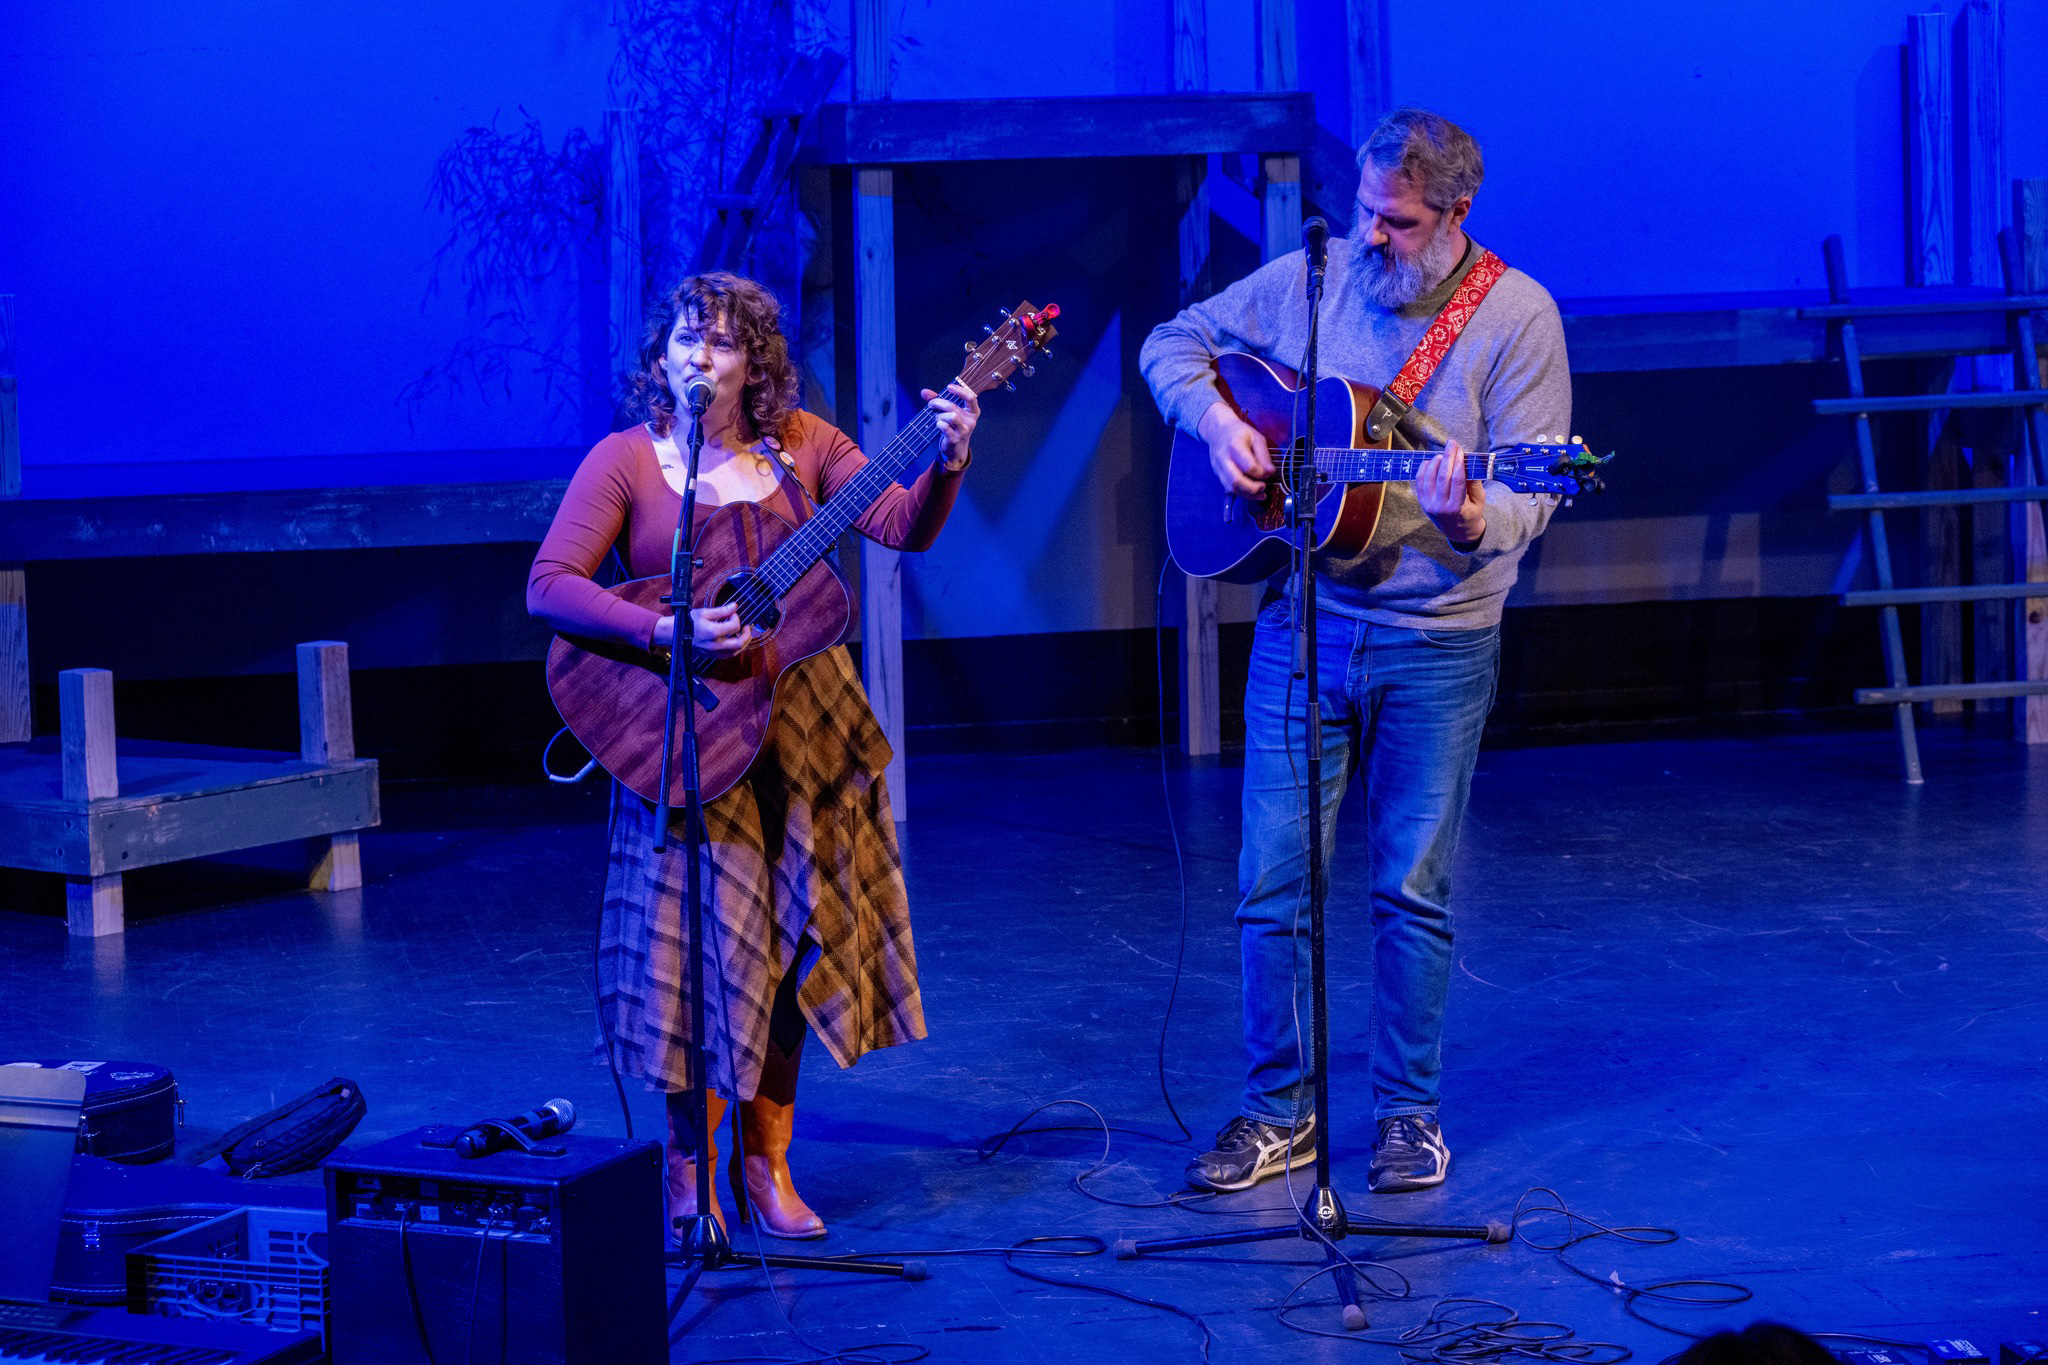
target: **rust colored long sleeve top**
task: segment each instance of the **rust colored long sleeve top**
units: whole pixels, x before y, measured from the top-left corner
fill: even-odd
[[[663,476],[648,428],[638,425],[603,438],[579,465],[531,568],[527,590],[527,610],[560,633],[648,647],[659,614],[606,593],[592,578],[615,543],[631,578],[667,572],[682,500]],[[867,464],[867,458],[848,436],[808,413],[798,413],[785,440],[777,488],[761,505],[796,525],[808,519],[813,500],[821,505]],[[908,488],[893,483],[854,525],[861,533],[887,547],[911,551],[928,549],[941,529],[958,494],[960,476],[937,461]],[[716,492],[698,483],[698,521],[715,506]]]

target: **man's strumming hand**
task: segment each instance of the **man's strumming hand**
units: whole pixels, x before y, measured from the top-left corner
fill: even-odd
[[[1197,435],[1206,443],[1212,468],[1222,486],[1227,490],[1251,498],[1261,497],[1264,484],[1275,472],[1267,440],[1258,430],[1242,419],[1230,405],[1219,400],[1205,412],[1198,423]]]

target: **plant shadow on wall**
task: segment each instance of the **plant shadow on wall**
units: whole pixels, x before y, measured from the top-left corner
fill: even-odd
[[[607,221],[609,154],[604,133],[574,127],[552,144],[538,119],[521,107],[517,124],[469,128],[438,158],[429,185],[428,204],[451,221],[448,236],[431,259],[427,300],[437,299],[452,274],[474,323],[454,347],[400,392],[408,412],[468,393],[486,401],[535,385],[555,437],[578,441],[607,428],[623,391],[611,359],[638,346],[609,338],[610,261],[636,255],[611,251],[613,232],[635,236],[640,277],[629,283],[642,306],[701,262],[713,195],[728,189],[792,52],[843,47],[847,38],[831,29],[828,0],[614,0],[612,23],[618,42],[607,76],[607,106],[626,112],[637,147],[638,223]],[[786,196],[758,228],[749,256],[794,263],[795,228]]]

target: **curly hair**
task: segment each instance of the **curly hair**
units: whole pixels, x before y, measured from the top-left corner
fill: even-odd
[[[699,326],[716,326],[725,330],[747,358],[740,417],[748,437],[780,446],[800,406],[799,382],[786,340],[779,328],[780,305],[771,292],[756,282],[724,271],[688,276],[669,292],[652,314],[640,349],[638,370],[628,378],[630,405],[650,423],[657,436],[667,436],[676,423],[676,400],[658,363],[664,359],[669,336],[679,317]]]

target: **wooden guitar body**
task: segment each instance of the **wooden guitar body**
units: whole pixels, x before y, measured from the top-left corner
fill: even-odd
[[[1210,465],[1205,443],[1177,429],[1170,458],[1166,496],[1167,540],[1172,559],[1189,575],[1238,583],[1257,583],[1287,567],[1291,553],[1287,522],[1290,490],[1283,476],[1269,482],[1264,498],[1255,501],[1224,491]],[[1287,448],[1300,380],[1291,370],[1242,353],[1226,353],[1216,357],[1217,385],[1239,414],[1266,437],[1277,464]],[[1315,482],[1315,549],[1339,556],[1355,555],[1369,542],[1380,517],[1384,484]],[[1315,447],[1363,448],[1366,417],[1379,396],[1376,388],[1339,377],[1326,377],[1318,384]],[[1303,461],[1299,482],[1308,486],[1308,463]]]
[[[829,563],[819,560],[781,597],[773,621],[753,643],[735,656],[700,655],[696,705],[701,796],[707,804],[735,786],[758,755],[773,718],[776,686],[791,666],[840,642],[851,620],[850,588]],[[657,801],[668,671],[657,655],[625,644],[558,637],[548,652],[548,690],[569,729],[599,763],[644,800]],[[695,607],[718,605],[755,582],[753,570],[798,529],[756,504],[741,502],[717,508],[707,516],[696,538]],[[671,579],[664,574],[620,583],[607,590],[627,601],[658,611]],[[683,805],[682,722],[678,720],[670,804]]]

